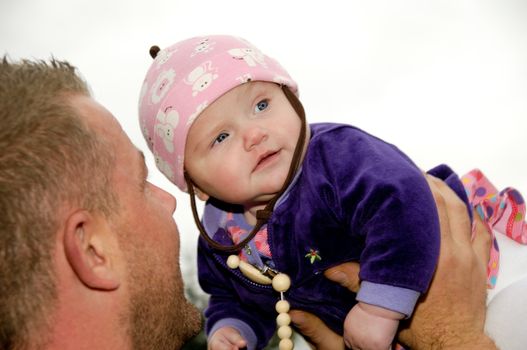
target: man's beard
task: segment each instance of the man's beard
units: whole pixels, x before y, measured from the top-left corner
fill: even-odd
[[[180,349],[186,341],[197,334],[201,328],[201,319],[200,314],[196,307],[187,301],[184,295],[183,286],[179,265],[175,256],[179,252],[173,251],[173,259],[164,259],[152,249],[144,246],[131,246],[130,241],[125,249],[127,262],[129,267],[128,280],[130,287],[130,303],[128,312],[129,332],[132,343],[132,348],[136,350],[149,349],[161,350],[168,349]]]

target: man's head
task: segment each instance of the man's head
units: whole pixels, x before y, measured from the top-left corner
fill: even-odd
[[[48,345],[66,346],[78,333],[60,337],[60,327],[74,329],[77,322],[82,324],[81,331],[96,333],[100,344],[117,344],[110,334],[126,339],[119,344],[141,348],[155,345],[172,347],[199,329],[198,312],[184,300],[178,260],[179,236],[172,215],[175,208],[174,198],[146,181],[146,169],[142,155],[131,143],[113,116],[90,97],[87,86],[68,63],[55,61],[10,63],[5,57],[0,67],[0,191],[0,287],[0,347],[5,348],[38,347]],[[108,329],[107,337],[103,334]]]
[[[87,86],[74,72],[74,68],[65,62],[52,61],[49,65],[44,62],[23,61],[12,65],[5,57],[0,67],[0,201],[0,266],[0,283],[2,287],[0,307],[0,317],[2,344],[13,339],[25,339],[28,332],[45,326],[46,316],[56,303],[56,288],[53,264],[54,236],[61,223],[58,215],[68,203],[107,213],[111,210],[111,193],[107,191],[107,179],[96,174],[109,172],[111,155],[104,151],[96,137],[81,121],[68,103],[68,96],[89,94]]]

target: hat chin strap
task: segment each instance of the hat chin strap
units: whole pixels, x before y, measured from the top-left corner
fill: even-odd
[[[296,96],[290,91],[288,87],[283,85],[282,89],[285,95],[301,120],[301,127],[299,137],[294,151],[292,160],[287,177],[281,189],[267,204],[263,209],[256,211],[256,217],[257,221],[254,227],[247,237],[237,244],[230,246],[221,245],[215,241],[209,236],[200,220],[196,207],[195,193],[192,179],[185,170],[184,177],[187,184],[193,216],[202,238],[214,249],[226,252],[233,252],[241,250],[250,241],[251,241],[260,229],[268,220],[271,216],[276,202],[286,190],[292,181],[299,166],[304,146],[307,128],[304,108]]]

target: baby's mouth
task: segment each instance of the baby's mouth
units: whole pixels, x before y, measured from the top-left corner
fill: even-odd
[[[280,152],[281,151],[270,151],[261,155],[253,171],[257,171],[265,167],[273,162],[277,159]]]

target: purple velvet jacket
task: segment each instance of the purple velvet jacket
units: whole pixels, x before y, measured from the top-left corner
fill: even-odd
[[[311,139],[301,169],[285,194],[280,198],[268,223],[268,240],[276,269],[289,275],[292,281],[291,288],[284,294],[292,308],[305,310],[315,314],[337,333],[342,334],[344,318],[358,300],[381,306],[410,315],[420,294],[426,291],[430,282],[438,259],[440,233],[436,206],[428,185],[419,168],[397,148],[357,128],[346,124],[311,124]],[[276,312],[274,308],[279,296],[270,286],[264,286],[251,282],[238,271],[225,266],[228,254],[212,250],[201,237],[198,248],[199,280],[203,290],[211,295],[208,307],[205,312],[207,334],[223,325],[235,326],[249,342],[249,349],[264,347],[276,329]],[[361,289],[357,295],[326,279],[322,273],[325,269],[347,261],[360,261]],[[212,200],[207,203],[202,221],[210,236],[220,243],[232,246],[232,241],[222,224],[226,209],[224,204]],[[458,176],[442,164],[429,172],[446,181],[468,205],[466,195]],[[307,255],[314,250],[322,258],[311,261]]]

